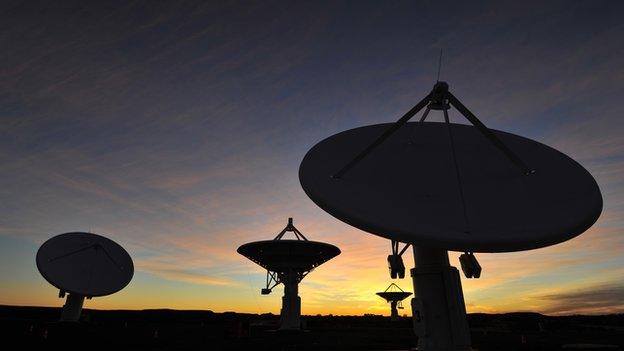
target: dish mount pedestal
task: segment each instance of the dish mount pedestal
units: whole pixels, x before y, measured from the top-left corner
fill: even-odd
[[[62,310],[60,321],[65,322],[77,322],[80,318],[81,313],[83,306],[85,296],[77,294],[71,293],[67,295],[65,303]]]
[[[414,330],[418,338],[418,350],[471,350],[470,334],[466,318],[466,312],[461,283],[458,270],[449,263],[447,250],[424,248],[412,245],[414,254],[415,268],[411,269],[414,289],[414,297],[411,302]]]
[[[399,321],[399,316],[397,307],[398,303],[398,301],[392,301],[390,302],[391,308],[391,321],[395,322],[398,321]]]
[[[284,287],[284,295],[282,298],[282,306],[280,314],[280,329],[299,329],[301,324],[300,319],[301,299],[298,295],[298,285],[300,281],[299,275],[295,271],[291,270],[280,275],[283,277],[280,279]]]

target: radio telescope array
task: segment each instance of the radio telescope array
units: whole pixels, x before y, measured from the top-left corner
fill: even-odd
[[[580,235],[593,225],[600,215],[603,205],[601,192],[592,175],[573,159],[550,147],[533,140],[509,133],[488,128],[450,92],[448,83],[438,81],[427,95],[396,122],[363,126],[338,133],[319,142],[308,151],[299,168],[300,183],[307,196],[327,213],[360,230],[390,239],[393,251],[387,258],[392,279],[403,278],[406,271],[401,257],[411,245],[415,266],[410,270],[414,291],[411,303],[413,323],[419,350],[469,350],[471,344],[459,271],[449,263],[448,251],[461,251],[460,264],[467,278],[480,278],[482,269],[475,256],[474,252],[506,252],[528,250],[554,245]],[[121,246],[109,239],[92,233],[74,232],[55,236],[44,243],[37,252],[36,264],[43,277],[60,291],[59,297],[67,297],[61,316],[62,321],[79,321],[84,299],[112,294],[124,288],[132,278],[134,270],[131,257]],[[300,329],[301,300],[298,294],[298,283],[318,266],[341,253],[335,245],[308,240],[293,224],[290,217],[287,226],[273,239],[244,244],[236,251],[267,270],[266,285],[260,292],[268,295],[279,283],[284,285],[279,329]],[[377,294],[391,303],[393,320],[397,317],[401,301],[411,295],[392,283],[385,291]],[[470,125],[451,123],[448,112],[452,107],[466,118]],[[431,110],[443,111],[444,122],[426,122]],[[419,122],[408,121],[425,108]],[[284,239],[285,233],[292,233],[295,239]]]
[[[392,240],[393,253],[388,258],[393,278],[401,275],[401,255],[411,244],[416,265],[411,271],[415,297],[410,301],[419,350],[469,350],[471,345],[462,290],[458,270],[449,263],[447,250],[463,252],[462,267],[469,277],[479,277],[482,271],[473,252],[503,252],[527,250],[556,244],[581,234],[594,224],[602,210],[602,196],[594,178],[581,165],[561,152],[538,142],[506,132],[489,129],[450,92],[446,82],[438,82],[427,95],[395,123],[363,126],[333,135],[313,146],[304,157],[299,170],[300,183],[306,193],[319,207],[340,220],[364,231]],[[466,125],[450,123],[448,111],[452,106],[472,124]],[[442,110],[444,123],[425,122],[430,110]],[[423,108],[424,112],[419,122],[407,122]],[[401,251],[398,247],[400,241],[407,244]]]
[[[236,251],[267,270],[266,279],[266,287],[260,290],[263,295],[270,294],[273,288],[280,284],[284,284],[284,295],[282,299],[282,306],[280,316],[280,330],[293,330],[300,329],[301,300],[298,294],[298,285],[301,280],[317,267],[341,253],[336,246],[330,244],[308,240],[293,224],[293,220],[289,217],[287,226],[272,240],[258,241],[245,244],[239,247]],[[283,239],[287,232],[293,233],[295,239]]]
[[[36,264],[41,275],[52,285],[59,289],[59,298],[67,296],[61,315],[61,321],[79,321],[85,297],[89,299],[112,294],[122,289],[131,281],[134,271],[133,263],[129,254],[119,245],[110,239],[93,233],[71,232],[52,237],[41,245],[36,256]]]

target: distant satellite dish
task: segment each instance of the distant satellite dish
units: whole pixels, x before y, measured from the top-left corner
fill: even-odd
[[[375,293],[384,299],[391,304],[391,321],[399,321],[398,309],[403,309],[402,302],[405,298],[409,297],[413,293],[404,291],[397,285],[392,283],[382,292]]]
[[[403,277],[405,272],[401,256],[411,244],[414,254],[415,268],[410,271],[414,284],[412,312],[419,349],[470,349],[470,335],[465,315],[465,307],[459,274],[456,268],[450,266],[447,250],[462,251],[461,264],[467,278],[479,278],[482,269],[472,252],[502,252],[528,250],[556,244],[581,234],[594,224],[602,210],[602,196],[595,180],[581,165],[559,151],[538,142],[509,133],[489,129],[450,92],[446,82],[437,82],[429,93],[395,123],[364,126],[330,136],[310,149],[300,165],[299,176],[302,188],[319,207],[340,220],[364,231],[390,239],[392,243],[392,254],[387,257],[391,278]],[[463,115],[473,126],[450,123],[448,111],[452,107]],[[445,123],[430,123],[424,121],[431,110],[443,111]],[[408,123],[422,108],[427,108],[418,123]],[[403,249],[399,249],[399,241],[407,244]]]
[[[134,268],[131,257],[120,245],[109,239],[96,234],[80,232],[72,232],[55,236],[46,241],[39,249],[36,256],[36,264],[41,275],[51,284],[60,290],[59,297],[69,294],[62,316],[62,320],[78,320],[84,298],[88,298],[109,295],[121,290],[129,283],[133,276]]]
[[[273,288],[280,284],[284,284],[284,295],[282,299],[282,307],[280,317],[280,329],[300,329],[300,310],[301,300],[298,294],[298,283],[311,271],[325,262],[340,254],[340,250],[336,246],[320,242],[310,241],[295,227],[290,217],[287,226],[272,240],[252,242],[240,246],[236,251],[267,270],[266,287],[261,290],[262,295],[269,294]],[[284,234],[288,232],[294,233],[295,239],[283,239]]]
[[[328,260],[338,255],[340,251],[336,246],[329,244],[320,242],[304,240],[282,240],[271,240],[252,242],[241,246],[238,250],[238,252],[260,266],[270,271],[277,272],[283,272],[291,269],[301,272],[305,272],[310,271],[319,266]]]

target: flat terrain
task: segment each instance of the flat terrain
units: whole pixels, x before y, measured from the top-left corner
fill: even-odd
[[[411,319],[406,317],[393,324],[388,317],[376,316],[303,316],[306,331],[300,332],[275,332],[278,316],[270,314],[261,315],[232,313],[214,313],[210,311],[145,310],[141,311],[118,311],[84,310],[82,323],[57,323],[61,309],[55,308],[0,306],[0,335],[5,345],[19,345],[18,349],[31,349],[130,350],[408,350],[417,344],[411,328]],[[624,350],[624,315],[551,317],[533,313],[512,313],[499,315],[471,314],[468,318],[472,333],[473,347],[478,350],[604,350],[596,347],[575,348],[580,344],[597,344],[614,346],[605,350]]]

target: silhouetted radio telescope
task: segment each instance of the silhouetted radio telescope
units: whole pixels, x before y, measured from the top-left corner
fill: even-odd
[[[284,285],[284,295],[282,299],[282,306],[280,316],[280,329],[300,329],[300,314],[301,300],[298,294],[298,283],[311,271],[325,262],[340,254],[340,250],[336,246],[321,242],[309,241],[293,224],[292,218],[289,218],[287,226],[272,240],[252,242],[240,246],[236,251],[267,270],[266,287],[261,290],[262,295],[269,294],[275,286],[281,283]],[[297,239],[293,240],[283,239],[285,232],[292,232]]]
[[[84,299],[112,294],[124,288],[132,278],[134,270],[132,259],[129,255],[121,246],[109,239],[96,234],[80,232],[72,232],[55,236],[44,242],[37,252],[36,259],[37,268],[43,277],[51,284],[60,290],[59,297],[64,297],[68,293],[61,316],[61,321],[79,321]]]
[[[602,196],[594,179],[581,165],[559,151],[538,142],[516,135],[486,128],[450,91],[446,82],[437,82],[430,93],[395,123],[364,126],[333,135],[315,145],[305,156],[300,166],[299,175],[302,188],[316,204],[335,217],[362,230],[390,239],[394,250],[388,261],[395,276],[400,275],[401,255],[409,245],[413,247],[415,266],[411,271],[414,284],[414,297],[412,303],[414,326],[422,350],[469,349],[470,337],[465,317],[465,307],[458,271],[449,264],[447,250],[464,252],[462,266],[469,277],[479,277],[481,269],[472,252],[502,252],[526,250],[552,245],[572,238],[586,231],[598,218],[602,210]],[[447,110],[453,106],[473,125],[450,124]],[[431,110],[443,110],[445,123],[423,122]],[[410,118],[426,107],[420,122],[408,123]],[[408,243],[399,251],[399,242]]]
[[[391,306],[391,321],[399,321],[398,309],[403,309],[402,300],[413,294],[411,292],[407,292],[403,291],[400,287],[393,283],[392,283],[382,292],[375,293],[379,296],[385,299]]]

